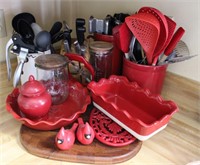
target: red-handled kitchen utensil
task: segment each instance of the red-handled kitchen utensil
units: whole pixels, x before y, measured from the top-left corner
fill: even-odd
[[[168,25],[167,21],[165,17],[158,9],[150,7],[143,7],[137,12],[140,13],[147,13],[151,14],[157,18],[160,24],[160,33],[157,44],[155,48],[154,55],[153,55],[154,57],[158,56],[162,53],[163,49],[168,37]]]
[[[167,46],[171,40],[173,36],[176,26],[176,21],[175,23],[172,19],[165,15],[166,21],[167,19],[168,27],[168,36],[167,41],[166,41],[162,51],[164,51]],[[153,62],[152,66],[153,65],[156,65],[158,60],[159,56],[155,56]],[[161,51],[160,55],[162,53]]]
[[[147,57],[148,64],[152,64],[154,51],[157,44],[160,33],[160,26],[159,22],[156,17],[150,14],[146,13],[136,13],[138,14],[134,14],[125,18],[125,21],[127,25],[133,34],[139,42],[144,50]]]
[[[169,56],[175,48],[177,44],[178,43],[185,32],[185,30],[181,27],[179,27],[173,36],[170,42],[166,48],[163,55],[160,60],[161,63],[164,55],[166,56]]]
[[[185,32],[185,30],[181,27],[180,26],[173,36],[169,44],[166,48],[164,52],[165,55],[169,55],[173,50],[176,46],[177,44],[178,43]]]
[[[119,25],[115,28],[114,27],[113,34],[114,36],[117,41],[117,44],[121,51],[123,51],[125,54],[125,56],[128,60],[129,56],[128,58],[129,47],[132,37],[131,31],[129,29],[126,23],[123,23]]]

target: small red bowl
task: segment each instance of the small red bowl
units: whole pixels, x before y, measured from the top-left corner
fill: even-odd
[[[123,76],[116,76],[112,75],[109,79],[102,79],[98,82],[89,82],[88,87],[91,91],[94,106],[100,110],[126,130],[138,139],[141,140],[146,140],[152,136],[166,127],[173,114],[178,111],[178,107],[173,101],[169,101],[163,100],[160,95],[151,94],[149,90],[139,87],[136,82],[129,82],[127,78]]]
[[[70,81],[69,84],[69,95],[67,99],[64,103],[57,105],[55,105],[51,106],[50,110],[47,115],[43,116],[42,118],[36,119],[30,119],[26,117],[25,116],[20,110],[17,103],[17,99],[19,94],[19,89],[17,88],[14,89],[11,94],[8,95],[6,101],[6,107],[7,111],[11,113],[15,119],[21,122],[28,127],[31,128],[39,130],[54,130],[70,124],[76,120],[80,115],[86,111],[87,107],[91,102],[90,96],[88,91],[86,87],[84,87],[79,83],[74,81]]]

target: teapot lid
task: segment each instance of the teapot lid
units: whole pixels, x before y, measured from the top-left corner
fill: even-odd
[[[29,80],[22,85],[20,89],[20,93],[25,96],[29,97],[38,96],[44,92],[46,91],[46,87],[39,81],[35,80],[34,76],[32,75],[30,75],[29,78]]]

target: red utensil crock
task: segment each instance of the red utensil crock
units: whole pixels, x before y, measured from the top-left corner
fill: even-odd
[[[162,89],[166,73],[167,67],[168,65],[153,66],[149,65],[143,65],[137,64],[128,60],[124,58],[123,61],[123,71],[122,75],[126,76],[130,82],[137,82],[140,87],[144,88],[149,89],[152,94],[161,94]]]

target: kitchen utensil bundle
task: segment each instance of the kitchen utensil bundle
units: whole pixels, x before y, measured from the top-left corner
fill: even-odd
[[[117,35],[116,39],[119,47],[125,54],[126,58],[139,64],[146,64],[146,60],[148,65],[154,65],[152,66],[158,65],[159,61],[161,63],[163,56],[169,56],[173,51],[185,32],[184,28],[180,27],[175,31],[176,27],[176,23],[170,18],[157,9],[152,7],[143,7],[138,10],[138,12],[129,16],[125,17],[125,23],[128,27],[131,32],[133,37],[135,37],[135,42],[131,43],[130,36],[126,37],[125,33],[121,35],[125,38],[121,40],[117,32],[120,27],[116,28],[115,26],[113,29],[113,35]],[[129,57],[126,53],[121,46],[120,43],[125,43],[128,49],[128,45],[134,49],[131,50],[132,56],[129,50]],[[181,61],[183,60],[172,60],[175,62]],[[131,44],[135,44],[132,47]],[[189,59],[188,57],[183,59]],[[125,42],[130,42],[128,44]]]
[[[8,80],[10,80],[12,75],[12,70],[11,70],[9,53],[10,51],[18,56],[18,65],[15,71],[13,81],[13,86],[16,87],[21,79],[22,84],[23,83],[28,80],[29,72],[31,72],[36,78],[36,72],[34,66],[34,62],[33,58],[42,54],[50,54],[54,52],[53,44],[61,40],[65,39],[65,46],[67,42],[69,48],[70,47],[71,41],[71,37],[70,35],[71,31],[68,27],[67,29],[65,23],[65,28],[62,32],[61,30],[62,26],[62,23],[58,21],[54,23],[50,30],[50,31],[43,30],[36,22],[36,20],[32,14],[31,13],[23,12],[24,13],[20,13],[13,17],[12,22],[12,26],[14,30],[14,32],[11,39],[10,39],[6,45],[6,60],[8,76]],[[22,74],[23,73],[22,79],[21,76]]]
[[[144,50],[147,57],[148,64],[151,64],[153,60],[153,55],[158,41],[160,32],[160,28],[159,21],[153,15],[145,13],[139,13],[130,16],[125,19],[127,25],[132,32],[134,36],[135,36],[142,46]]]

